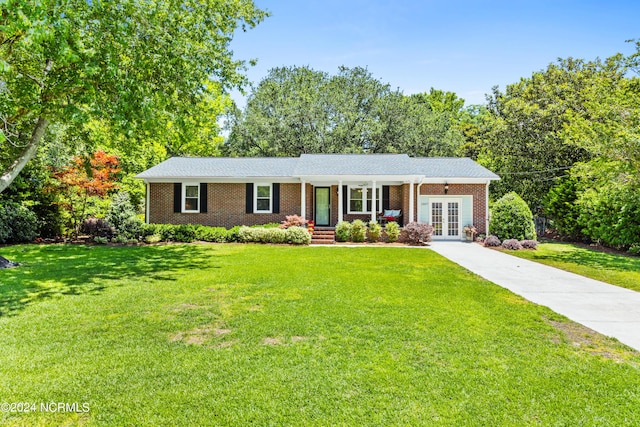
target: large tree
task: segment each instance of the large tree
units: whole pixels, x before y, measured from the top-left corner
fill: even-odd
[[[86,124],[93,121],[108,127],[112,135],[119,135],[124,151],[135,152],[141,141],[151,141],[170,132],[178,141],[176,152],[180,153],[191,137],[203,133],[208,136],[205,113],[216,110],[221,94],[244,83],[244,62],[234,59],[229,45],[235,30],[256,26],[266,15],[249,0],[146,0],[4,0],[0,5],[0,192],[6,188],[35,154],[49,123],[59,123],[67,125],[69,140],[74,132],[86,130]]]
[[[585,147],[570,143],[565,136],[565,128],[571,125],[574,115],[579,114],[589,121],[593,121],[586,108],[588,103],[593,102],[591,90],[592,86],[602,79],[613,82],[623,80],[626,68],[622,57],[618,55],[603,61],[587,61],[569,58],[549,65],[546,70],[536,72],[530,77],[508,86],[504,92],[494,87],[493,94],[489,97],[490,131],[485,137],[485,151],[480,157],[483,162],[500,175],[502,180],[493,187],[500,194],[510,191],[517,191],[533,209],[538,206],[557,178],[563,176],[575,163],[589,160],[593,155]]]
[[[296,156],[302,153],[369,153],[402,152],[414,155],[453,155],[464,139],[456,126],[451,110],[465,103],[453,94],[436,91],[418,96],[407,96],[374,78],[367,69],[341,67],[336,75],[303,67],[273,68],[251,94],[243,111],[238,110],[230,117],[231,132],[225,147],[229,155],[256,156]]]

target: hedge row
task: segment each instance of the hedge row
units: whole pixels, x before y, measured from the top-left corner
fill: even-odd
[[[220,243],[240,242],[239,233],[242,226],[236,226],[230,229],[222,227],[213,227],[200,225],[186,224],[181,225],[165,224],[142,224],[140,231],[140,238],[148,243],[165,242],[178,242],[189,243],[195,241],[200,241]],[[275,223],[258,226],[246,227],[253,229],[274,230],[280,225]]]

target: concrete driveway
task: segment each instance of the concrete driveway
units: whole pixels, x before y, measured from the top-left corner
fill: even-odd
[[[581,276],[552,267],[515,257],[474,243],[452,242],[432,242],[430,249],[486,279],[519,295],[532,302],[548,307],[554,311],[605,335],[617,338],[621,342],[640,351],[640,293]]]

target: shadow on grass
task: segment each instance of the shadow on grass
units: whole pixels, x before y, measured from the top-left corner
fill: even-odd
[[[586,266],[598,269],[603,269],[634,272],[640,271],[640,258],[621,254],[614,254],[581,247],[576,245],[570,245],[572,250],[567,250],[555,251],[550,254],[536,254],[535,258],[553,261],[558,261]]]
[[[216,250],[197,245],[175,245],[118,247],[71,245],[25,245],[27,246],[5,247],[3,251],[21,264],[18,268],[0,270],[0,317],[17,314],[31,303],[56,296],[99,293],[107,286],[117,285],[119,279],[160,280],[173,281],[181,271],[214,267],[216,260]]]

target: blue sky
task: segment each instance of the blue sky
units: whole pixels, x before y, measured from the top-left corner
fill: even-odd
[[[367,67],[374,77],[407,94],[429,91],[431,87],[454,92],[469,104],[485,103],[485,95],[495,84],[501,88],[546,67],[557,59],[570,57],[587,59],[606,58],[618,52],[629,54],[635,51],[634,46],[624,40],[640,38],[640,0],[579,1],[522,1],[338,0],[254,0],[257,6],[273,14],[255,28],[235,36],[231,47],[236,57],[242,59],[258,58],[258,65],[248,71],[249,78],[255,84],[265,77],[269,69],[280,66],[304,65],[334,74],[340,65]],[[245,101],[237,92],[234,97],[241,107]]]

